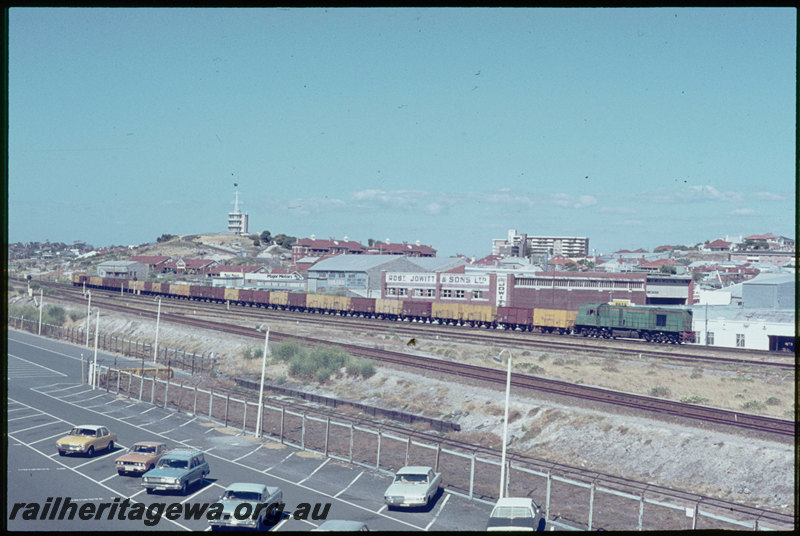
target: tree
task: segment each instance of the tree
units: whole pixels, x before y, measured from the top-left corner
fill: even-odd
[[[673,275],[677,273],[677,270],[675,266],[665,264],[661,266],[659,271],[662,273],[669,274]]]
[[[270,243],[272,239],[271,234],[269,230],[265,230],[260,234],[260,238],[263,243],[268,244]]]
[[[372,238],[369,238],[368,241],[368,247],[372,247],[376,242],[376,240]]]
[[[176,238],[176,235],[168,234],[167,235],[166,233],[157,238],[158,243],[166,242],[173,239],[174,238]]]
[[[282,233],[277,235],[273,238],[273,242],[285,248],[290,248],[292,243],[296,242],[298,238],[291,236],[286,235]]]

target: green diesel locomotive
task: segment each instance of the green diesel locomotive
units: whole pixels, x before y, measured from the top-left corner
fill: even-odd
[[[580,305],[575,320],[574,333],[587,337],[617,338],[617,337],[641,339],[652,342],[679,344],[683,342],[694,342],[694,333],[692,329],[692,310],[654,306],[638,306],[597,303]]]

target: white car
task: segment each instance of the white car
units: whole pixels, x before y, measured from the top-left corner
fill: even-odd
[[[442,480],[442,473],[437,473],[429,466],[406,466],[397,471],[393,482],[387,489],[385,493],[385,502],[389,508],[396,507],[404,507],[425,506],[438,493]]]
[[[545,521],[542,517],[541,512],[541,508],[531,498],[507,497],[498,500],[490,515],[486,531],[529,531],[544,530]]]

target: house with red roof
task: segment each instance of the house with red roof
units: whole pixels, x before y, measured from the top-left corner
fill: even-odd
[[[663,266],[675,267],[675,274],[685,274],[687,269],[686,265],[671,259],[656,259],[658,260],[640,262],[636,268],[637,271],[652,273],[660,272]]]
[[[721,239],[717,239],[704,245],[703,248],[706,251],[713,251],[726,252],[731,250],[732,243]]]
[[[407,242],[399,243],[393,243],[377,242],[367,249],[367,254],[402,255],[409,257],[436,257],[436,250],[427,245],[423,245],[418,242],[413,244],[408,244]]]
[[[180,259],[170,261],[164,264],[163,271],[167,271],[179,274],[206,274],[209,269],[217,264],[216,261],[209,259],[198,259],[180,258]]]
[[[366,252],[366,247],[358,242],[348,240],[346,236],[344,240],[328,239],[324,240],[315,238],[312,234],[313,237],[300,239],[291,245],[292,251],[292,262],[295,263],[305,257],[321,257],[325,255],[356,254],[362,254]]]
[[[149,269],[149,272],[161,272],[163,269],[165,264],[169,262],[172,258],[170,256],[154,255],[136,255],[138,256],[133,256],[128,260],[148,265]]]
[[[215,265],[208,268],[205,273],[210,277],[222,277],[241,276],[245,274],[258,273],[266,272],[265,266],[253,265]]]

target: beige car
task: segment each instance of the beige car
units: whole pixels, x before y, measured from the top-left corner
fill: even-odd
[[[129,473],[142,474],[154,468],[159,460],[168,450],[167,444],[160,442],[154,442],[144,441],[133,444],[127,452],[115,460],[116,468],[119,474],[122,475]]]
[[[79,453],[93,456],[96,451],[105,449],[112,451],[117,438],[116,434],[112,434],[106,427],[95,425],[83,425],[75,427],[65,436],[56,441],[57,450],[61,456],[71,453]]]

